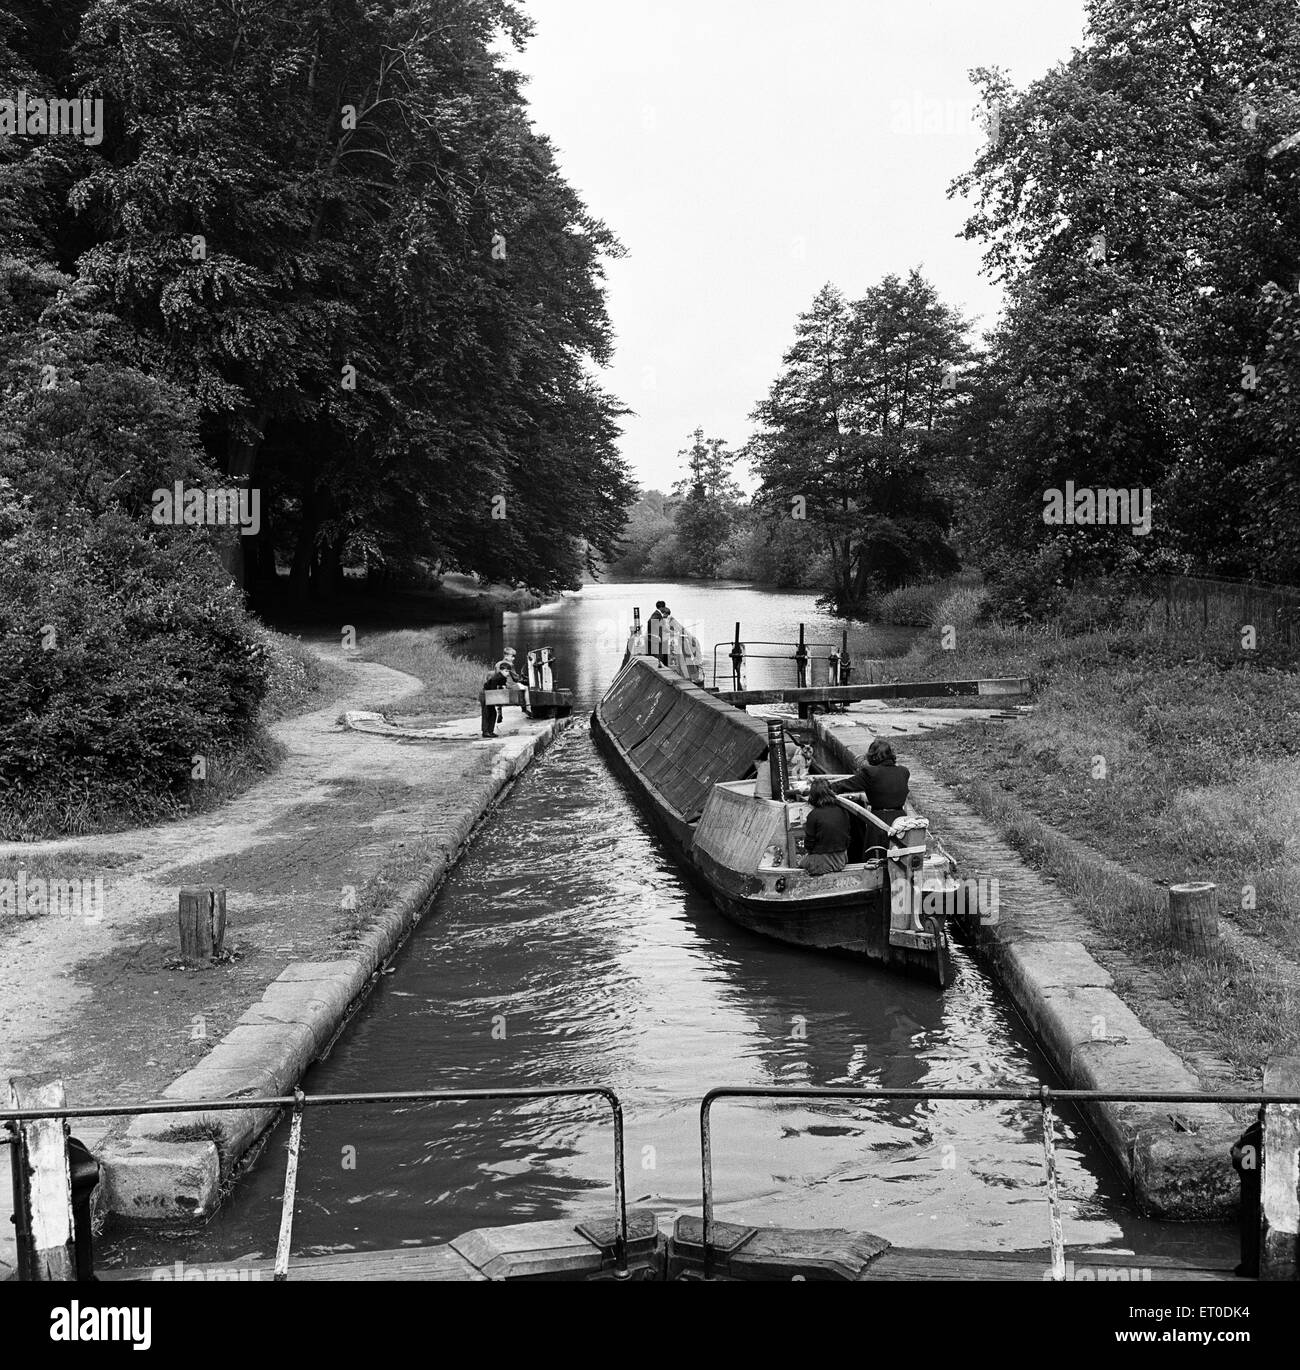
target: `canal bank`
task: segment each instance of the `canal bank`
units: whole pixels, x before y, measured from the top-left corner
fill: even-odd
[[[287,751],[281,768],[225,810],[151,829],[1,848],[0,856],[31,866],[108,868],[106,899],[97,920],[27,919],[5,943],[0,961],[4,985],[3,1076],[56,1075],[66,1082],[68,1104],[261,1095],[270,1087],[290,1088],[329,1044],[424,910],[480,823],[512,781],[568,722],[530,721],[511,709],[497,739],[480,739],[477,718],[458,735],[432,741],[345,728],[339,716],[353,706],[393,711],[422,684],[414,676],[333,652],[348,679],[343,698],[273,729]],[[107,1211],[128,1218],[173,1222],[209,1215],[249,1146],[272,1118],[237,1111],[214,1118],[143,1118],[130,1125],[77,1127],[106,1168],[100,1202]],[[176,921],[177,891],[184,885],[227,889],[226,955],[218,962],[193,969],[179,964]],[[0,1279],[13,1267],[7,1164],[0,1172]]]
[[[985,892],[996,885],[996,899],[984,911],[974,939],[979,954],[1014,1003],[1067,1087],[1113,1092],[1199,1091],[1207,1083],[1117,995],[1113,976],[1088,950],[1092,927],[1052,881],[1025,862],[986,821],[913,757],[902,757],[911,772],[912,797],[959,863],[962,876]],[[1091,1126],[1128,1184],[1139,1208],[1151,1217],[1180,1220],[1222,1219],[1237,1212],[1238,1185],[1227,1155],[1243,1127],[1225,1107],[1187,1104],[1174,1113],[1153,1104],[1099,1102],[1086,1106]],[[864,762],[872,739],[943,726],[938,717],[905,710],[819,719],[815,725],[824,764],[848,773]]]

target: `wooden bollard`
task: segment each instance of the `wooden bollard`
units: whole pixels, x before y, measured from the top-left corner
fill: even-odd
[[[1217,957],[1220,949],[1220,940],[1217,911],[1217,886],[1206,881],[1169,886],[1170,929],[1175,947],[1182,952],[1201,957]]]
[[[181,956],[186,963],[199,963],[220,954],[223,948],[226,919],[226,887],[185,887],[179,891],[179,931]]]
[[[66,1145],[66,1120],[55,1119],[20,1122],[13,1145],[14,1203],[19,1279],[30,1281],[72,1281],[77,1279],[71,1182]],[[58,1109],[66,1105],[63,1081],[33,1077],[19,1077],[10,1079],[10,1100],[14,1108],[22,1110]]]
[[[1300,1277],[1300,1253],[1296,1247],[1300,1237],[1300,1105],[1265,1105],[1262,1153],[1259,1276],[1265,1280],[1294,1280]],[[1265,1065],[1264,1092],[1274,1094],[1300,1094],[1300,1056],[1274,1057]]]

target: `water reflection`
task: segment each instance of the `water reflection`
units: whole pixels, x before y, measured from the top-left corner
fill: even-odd
[[[699,639],[704,654],[707,683],[712,683],[715,644],[724,644],[718,653],[719,673],[730,679],[726,648],[739,621],[745,641],[797,642],[800,623],[804,625],[807,643],[839,643],[843,624],[817,609],[813,594],[756,589],[740,582],[671,582],[638,584],[594,584],[538,609],[505,616],[505,640],[516,648],[521,660],[529,649],[550,645],[557,655],[556,683],[573,689],[576,701],[589,708],[599,699],[622,660],[635,606],[646,620],[656,600],[664,599],[680,622]],[[749,665],[747,683],[752,687],[780,683],[795,684],[793,661],[755,659]],[[914,630],[879,626],[871,629],[872,655],[885,656],[903,651],[914,636]],[[463,650],[487,659],[492,649],[486,628],[465,643]]]

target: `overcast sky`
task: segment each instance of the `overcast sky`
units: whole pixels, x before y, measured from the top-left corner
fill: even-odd
[[[525,53],[511,60],[529,74],[528,93],[536,126],[553,140],[567,179],[628,247],[628,257],[608,266],[608,297],[618,348],[604,383],[637,414],[626,419],[623,453],[643,486],[668,490],[678,473],[678,454],[697,425],[739,447],[751,431],[747,416],[777,374],[797,317],[828,279],[853,297],[886,274],[920,266],[945,300],[985,327],[995,319],[1000,295],[979,273],[980,247],[959,237],[965,210],[945,189],[970,163],[986,135],[970,118],[976,99],[966,73],[975,66],[1002,65],[1021,86],[1068,56],[1083,34],[1082,0],[568,0],[525,0],[538,31]]]

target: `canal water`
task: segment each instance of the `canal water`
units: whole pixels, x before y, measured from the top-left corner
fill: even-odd
[[[784,948],[732,927],[690,886],[596,751],[584,719],[517,783],[442,890],[433,908],[329,1057],[307,1076],[307,1092],[608,1085],[625,1105],[628,1200],[670,1217],[700,1207],[699,1097],[713,1085],[994,1087],[1055,1080],[1008,1003],[959,947],[955,983],[944,993],[850,961]],[[718,1217],[737,1222],[871,1230],[901,1245],[986,1250],[1044,1248],[1049,1236],[1038,1113],[1034,1105],[924,1102],[875,1105],[725,1100],[714,1107],[714,1176]],[[612,1126],[596,1103],[563,1101],[318,1109],[307,1112],[294,1239],[295,1255],[439,1243],[475,1227],[549,1218],[598,1219],[612,1213]],[[507,620],[507,639],[519,648],[551,644],[562,658],[559,676],[589,705],[619,663],[631,605],[665,597],[680,619],[721,620],[724,631],[700,633],[702,643],[727,638],[738,617],[748,637],[790,640],[799,621],[830,635],[808,596],[768,594],[736,586],[607,587]],[[1214,1248],[1231,1265],[1232,1237],[1221,1228],[1165,1228],[1136,1218],[1094,1140],[1069,1114],[1058,1123],[1058,1156],[1067,1241],[1134,1251]],[[134,1233],[110,1239],[105,1264],[193,1264],[274,1254],[288,1130],[282,1125],[222,1211],[201,1234],[174,1241]],[[881,638],[879,653],[902,650],[905,640]]]
[[[845,624],[817,610],[814,595],[763,591],[738,582],[597,584],[525,614],[506,615],[504,646],[514,646],[521,666],[529,649],[550,646],[557,657],[556,682],[572,689],[577,703],[589,709],[602,696],[624,656],[634,608],[639,608],[644,625],[658,600],[663,598],[675,618],[698,639],[704,659],[705,684],[730,684],[729,649],[738,623],[747,649],[746,683],[750,688],[796,683],[791,644],[797,642],[801,625],[814,660],[824,663],[828,648],[840,646]],[[874,625],[865,636],[871,658],[899,655],[914,638],[916,629]],[[460,649],[490,659],[494,648],[486,629],[467,639]],[[858,660],[854,679],[861,679],[866,660]]]

